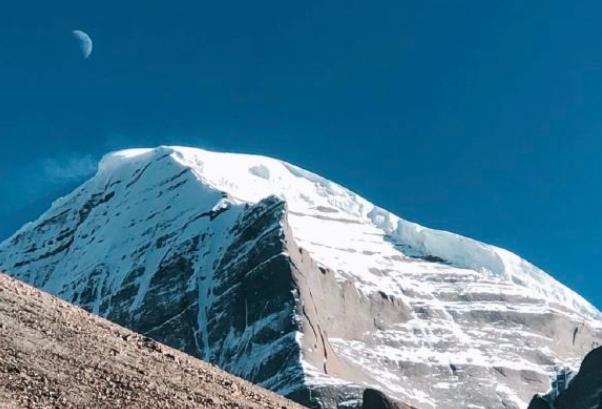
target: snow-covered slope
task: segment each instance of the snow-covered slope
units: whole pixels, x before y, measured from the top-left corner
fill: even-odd
[[[329,180],[282,161],[259,156],[218,153],[180,146],[119,151],[103,157],[97,175],[66,197],[57,200],[50,210],[0,245],[0,269],[127,326],[217,364],[234,373],[311,405],[353,407],[367,384],[420,408],[523,408],[534,393],[545,391],[558,367],[576,365],[584,354],[602,341],[601,315],[592,305],[536,267],[508,251],[448,232],[429,229],[399,218]]]

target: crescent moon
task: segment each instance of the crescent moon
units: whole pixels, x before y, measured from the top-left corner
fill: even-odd
[[[88,34],[80,30],[73,30],[72,33],[76,39],[77,39],[84,59],[87,59],[91,55],[93,48],[93,44],[92,40]]]

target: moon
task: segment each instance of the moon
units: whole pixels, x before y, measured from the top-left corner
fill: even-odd
[[[86,59],[91,55],[93,48],[93,44],[92,40],[88,34],[80,30],[73,30],[72,33],[77,40],[79,44],[82,54],[83,58]]]

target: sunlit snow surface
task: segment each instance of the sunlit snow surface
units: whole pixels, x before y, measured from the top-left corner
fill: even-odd
[[[551,302],[557,302],[586,317],[599,317],[600,312],[584,299],[552,278],[546,273],[512,253],[453,233],[430,229],[402,219],[376,206],[352,192],[326,179],[288,163],[262,156],[220,153],[185,147],[172,147],[155,149],[136,149],[115,152],[104,157],[99,166],[99,177],[124,165],[131,165],[132,161],[145,161],[151,155],[168,150],[184,166],[190,167],[201,181],[217,190],[226,192],[234,199],[244,202],[256,202],[270,195],[278,195],[286,200],[290,212],[289,221],[295,232],[295,236],[318,260],[339,271],[343,279],[353,277],[363,291],[385,290],[403,296],[401,289],[407,287],[413,275],[421,278],[415,287],[427,296],[439,292],[497,292],[502,284],[517,295],[541,300],[548,309]],[[462,276],[461,285],[438,284],[436,289],[429,287],[421,276],[432,274],[439,276],[442,272]],[[440,258],[450,265],[416,262],[416,255],[428,255]],[[382,278],[369,273],[372,267],[388,269],[401,273]],[[451,305],[450,308],[462,308],[462,305]],[[406,258],[404,248],[412,257]],[[485,304],[483,308],[496,308]]]
[[[165,211],[176,219],[200,207],[219,208],[226,200],[233,204],[255,203],[269,195],[277,195],[287,202],[288,220],[298,245],[309,252],[315,261],[335,272],[338,282],[351,281],[362,294],[382,292],[401,300],[412,309],[412,320],[356,339],[331,338],[330,342],[337,354],[368,372],[381,388],[422,408],[437,407],[437,402],[430,397],[438,391],[453,389],[458,375],[438,371],[428,375],[429,392],[421,388],[398,368],[415,365],[430,365],[441,368],[494,367],[551,375],[557,363],[576,365],[582,357],[562,354],[553,347],[554,341],[542,331],[533,331],[524,318],[553,314],[600,328],[600,313],[584,299],[523,259],[505,250],[448,232],[429,229],[397,217],[344,188],[319,176],[285,162],[261,156],[219,153],[184,147],[162,147],[153,149],[137,149],[115,152],[104,157],[94,178],[70,195],[57,201],[40,220],[55,215],[62,205],[74,199],[82,189],[103,185],[168,154],[183,169],[190,169],[200,182],[201,189],[181,187],[181,194],[188,198],[190,206]],[[95,251],[120,254],[134,251],[131,237],[122,237],[120,231],[108,232],[105,242],[95,243]],[[306,365],[309,383],[345,383]],[[518,406],[526,406],[526,402],[505,385],[492,385],[494,391]],[[169,207],[169,197],[135,204],[141,212]],[[233,213],[216,225],[214,253],[219,252],[220,239],[237,213]],[[45,287],[58,291],[64,281],[54,273]],[[80,248],[80,265],[93,264],[93,255]],[[128,233],[143,234],[150,224],[140,223],[129,228]],[[496,318],[501,313],[516,318],[515,325],[508,326]],[[473,382],[492,383],[492,378],[477,378]],[[9,255],[0,265],[7,266],[14,262]],[[113,277],[116,287],[124,277]],[[36,225],[39,221],[23,227],[22,231]],[[121,225],[128,226],[129,220],[123,219]],[[457,407],[470,407],[468,402]],[[159,262],[151,259],[146,264]]]

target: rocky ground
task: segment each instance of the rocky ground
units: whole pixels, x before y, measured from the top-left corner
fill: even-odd
[[[210,365],[90,314],[74,306],[8,277],[0,273],[0,409],[33,408],[271,408],[285,409],[301,407],[285,399],[226,373]]]

